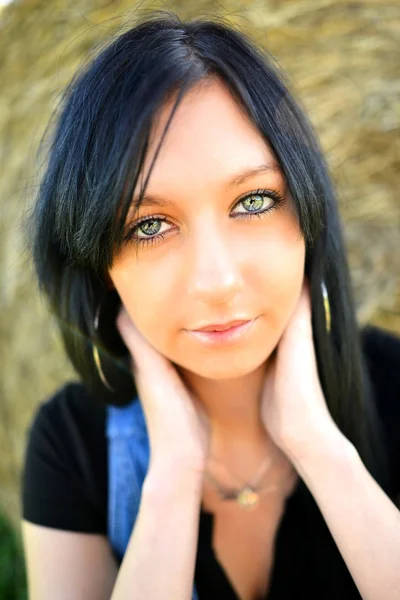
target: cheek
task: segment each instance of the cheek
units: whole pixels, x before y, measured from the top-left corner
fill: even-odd
[[[253,268],[252,279],[257,278],[257,286],[263,297],[262,305],[271,320],[271,325],[279,329],[291,313],[302,287],[304,272],[306,250],[304,240],[299,234],[298,230],[291,227],[285,227],[281,229],[277,228],[276,234],[268,236],[264,244],[262,257]]]
[[[153,268],[142,265],[138,266],[132,259],[128,259],[115,265],[110,273],[113,283],[117,290],[121,299],[131,318],[139,330],[159,351],[164,344],[162,338],[163,329],[159,323],[166,323],[169,315],[173,314],[174,306],[174,301],[171,295],[171,285],[166,285],[165,271],[158,272]]]

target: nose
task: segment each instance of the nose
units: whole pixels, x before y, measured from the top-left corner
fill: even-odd
[[[198,227],[192,238],[191,244],[187,251],[187,265],[188,271],[187,292],[192,298],[209,303],[226,303],[242,289],[243,283],[240,266],[240,256],[239,249],[234,247],[234,239],[228,235],[228,231],[224,231],[222,225],[215,222],[211,223],[209,218],[206,228],[204,222],[202,227]]]

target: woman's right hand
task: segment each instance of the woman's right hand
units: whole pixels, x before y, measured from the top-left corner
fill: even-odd
[[[146,422],[151,450],[151,463],[166,462],[178,466],[182,465],[202,474],[207,461],[210,437],[210,424],[208,416],[203,406],[196,396],[185,385],[173,364],[155,349],[136,328],[125,308],[122,304],[115,323],[131,355],[132,370]]]

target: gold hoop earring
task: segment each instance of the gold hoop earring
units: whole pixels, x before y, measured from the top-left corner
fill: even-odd
[[[326,286],[324,281],[322,281],[321,284],[322,291],[324,304],[325,313],[326,329],[328,333],[330,333],[331,327],[331,314],[330,307],[329,298]]]
[[[106,387],[111,391],[115,392],[115,390],[108,382],[104,374],[101,366],[100,357],[97,346],[93,342],[93,355],[95,364],[99,375],[101,380]],[[99,317],[100,309],[100,302],[96,311],[94,322],[94,328],[96,332],[98,329]]]

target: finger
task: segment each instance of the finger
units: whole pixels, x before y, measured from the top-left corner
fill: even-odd
[[[123,337],[127,346],[138,358],[144,354],[147,358],[158,353],[157,352],[138,329],[132,320],[125,308],[121,308],[116,320],[118,329]]]
[[[159,368],[160,357],[156,350],[149,344],[145,338],[137,328],[125,308],[126,307],[121,307],[115,323],[126,345],[130,352],[133,359],[136,363],[136,370],[139,366],[142,369],[154,369]],[[157,361],[157,368],[154,363]]]
[[[116,323],[119,330],[128,348],[134,350],[137,344],[141,343],[138,333],[137,329],[134,324],[132,320],[123,305],[120,310],[116,319]]]
[[[134,324],[125,307],[122,306],[116,320],[117,326],[136,364],[135,368],[138,376],[142,373],[148,373],[150,376],[150,383],[156,387],[158,381],[168,381],[176,388],[180,387],[179,378],[177,373],[171,362],[167,359],[152,346]],[[158,377],[153,377],[157,373]]]
[[[283,337],[292,339],[293,336],[300,340],[304,338],[308,339],[311,333],[311,305],[309,289],[307,280],[305,279],[296,305],[285,331]]]

